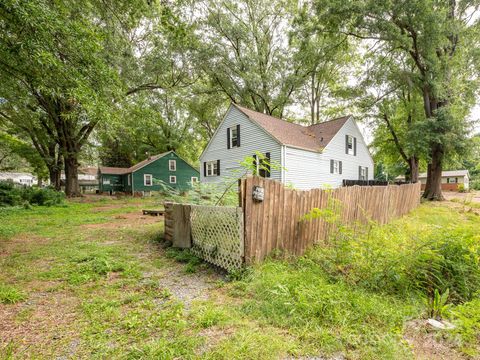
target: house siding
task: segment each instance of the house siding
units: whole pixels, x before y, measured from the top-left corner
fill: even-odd
[[[132,173],[132,180],[134,185],[133,192],[146,191],[159,191],[163,187],[155,182],[162,181],[167,185],[178,190],[188,190],[191,186],[191,178],[195,177],[199,178],[199,172],[179,157],[173,151],[157,160]],[[153,178],[153,186],[144,186],[144,174],[151,174]],[[176,160],[176,171],[169,171],[169,160],[173,160]],[[170,175],[176,176],[176,184],[170,184],[169,179]],[[124,176],[125,185],[128,184],[127,175]]]
[[[200,180],[205,183],[222,183],[241,176],[245,170],[239,164],[246,156],[252,156],[257,151],[264,153],[269,152],[272,163],[281,164],[281,152],[282,146],[270,135],[262,128],[251,120],[244,114],[235,107],[230,106],[228,112],[200,158]],[[240,147],[227,149],[227,128],[240,124]],[[205,177],[203,171],[204,162],[211,161],[220,160],[220,176]],[[271,174],[271,179],[281,180],[281,169],[272,169]]]
[[[196,177],[199,181],[200,177],[199,172],[182,159],[174,152],[170,152],[164,156],[131,173],[120,175],[102,174],[99,178],[100,192],[124,192],[128,193],[150,191],[158,191],[163,189],[163,186],[157,183],[160,181],[171,187],[181,191],[191,189],[191,178]],[[151,174],[153,179],[152,186],[144,186],[144,174]],[[176,170],[172,172],[169,168],[169,160],[176,160]],[[171,175],[176,176],[176,183],[171,185],[169,181]],[[111,184],[103,184],[103,180],[109,180]],[[128,181],[129,174],[132,178],[129,186]]]
[[[354,122],[354,120],[350,118],[328,144],[325,148],[322,153],[318,153],[285,146],[285,183],[293,186],[298,189],[304,189],[334,187],[333,188],[342,186],[343,179],[359,179],[359,166],[368,167],[368,179],[373,179],[374,165],[368,149],[358,128]],[[357,138],[357,149],[356,156],[347,154],[345,150],[345,138],[347,134]],[[342,174],[330,174],[330,159],[342,161]]]
[[[99,177],[99,188],[101,192],[108,192],[112,191],[115,192],[124,191],[123,188],[123,182],[122,175],[105,174],[101,174]],[[107,184],[104,182],[106,181],[110,182]]]

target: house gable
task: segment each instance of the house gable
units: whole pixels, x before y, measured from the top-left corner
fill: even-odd
[[[264,154],[269,152],[271,160],[277,163],[281,164],[281,144],[270,134],[241,111],[235,105],[230,105],[228,110],[222,121],[217,128],[209,143],[200,157],[201,165],[201,178],[203,182],[220,182],[240,177],[246,171],[241,167],[240,163],[245,157],[254,155],[257,150]],[[227,143],[228,138],[226,129],[235,127],[240,124],[240,147],[228,148]],[[205,177],[203,169],[204,162],[220,160],[220,176]],[[271,174],[271,178],[281,180],[281,173],[280,169],[274,169]]]
[[[324,149],[322,153],[313,152],[287,146],[285,148],[285,183],[290,184],[299,189],[304,189],[332,187],[341,187],[343,179],[359,179],[359,166],[368,167],[368,178],[373,180],[373,161],[362,135],[355,121],[350,117],[332,138]],[[356,155],[346,154],[346,134],[357,138]],[[341,174],[333,174],[331,171],[331,162],[332,160],[341,162]]]

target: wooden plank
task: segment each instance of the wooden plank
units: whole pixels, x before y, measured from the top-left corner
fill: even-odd
[[[174,247],[183,248],[191,248],[191,237],[190,214],[190,206],[188,205],[174,204],[172,211],[172,217],[174,220],[174,229],[172,242]]]
[[[245,185],[243,189],[244,204],[244,225],[245,229],[244,238],[244,245],[245,261],[247,264],[251,264],[254,258],[253,242],[255,238],[255,234],[253,230],[256,222],[256,218],[254,216],[254,210],[252,204],[253,201],[251,193],[253,186],[253,180],[250,176],[245,179]]]

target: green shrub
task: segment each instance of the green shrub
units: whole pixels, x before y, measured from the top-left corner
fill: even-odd
[[[373,226],[363,233],[355,232],[344,228],[331,241],[330,246],[315,249],[310,254],[310,258],[322,267],[333,279],[340,279],[369,290],[404,296],[410,296],[419,293],[429,298],[433,298],[435,289],[442,293],[450,291],[449,299],[455,303],[471,300],[474,293],[480,290],[480,244],[473,231],[445,229],[433,226],[423,227],[418,224],[410,228],[408,224],[401,222],[383,226]]]
[[[465,353],[473,357],[480,355],[480,298],[476,298],[470,302],[458,306],[451,311],[452,316],[451,317],[455,327],[450,333],[454,340],[456,342],[460,345],[460,349]]]
[[[22,192],[20,188],[15,187],[13,183],[7,182],[0,182],[0,206],[17,206],[22,204]]]
[[[29,206],[27,204],[43,206],[49,206],[61,204],[64,200],[64,194],[49,188],[27,187],[21,187],[9,182],[0,182],[0,207],[11,206]]]
[[[476,180],[471,180],[469,185],[470,189],[475,190],[480,190],[480,179],[474,179]]]

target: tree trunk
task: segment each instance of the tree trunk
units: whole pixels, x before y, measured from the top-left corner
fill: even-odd
[[[444,200],[441,188],[442,170],[442,165],[444,153],[443,147],[441,144],[437,144],[432,148],[431,161],[428,165],[427,180],[424,193],[422,197],[428,200],[434,200],[439,201]]]
[[[56,191],[60,191],[61,189],[60,174],[61,176],[60,170],[55,166],[51,167],[49,167],[49,174],[50,184]]]
[[[66,156],[65,159],[65,192],[67,197],[77,197],[81,196],[78,180],[78,168],[79,164],[75,156]]]
[[[413,183],[417,183],[419,180],[419,161],[417,157],[413,156],[409,158],[409,163],[410,181]]]

